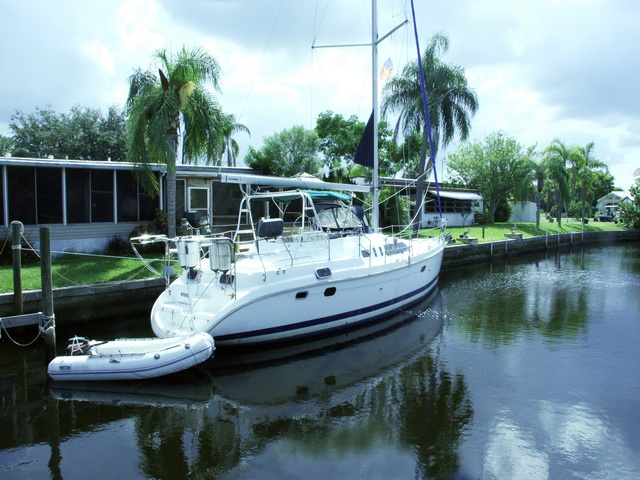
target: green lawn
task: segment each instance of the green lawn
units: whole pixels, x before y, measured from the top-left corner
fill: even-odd
[[[64,255],[52,259],[52,279],[54,288],[117,281],[127,281],[133,279],[153,278],[155,275],[144,267],[141,261],[135,258],[110,257],[82,255]],[[36,263],[22,266],[22,279],[23,291],[32,290],[37,290],[41,288],[40,264]],[[2,265],[0,269],[0,293],[13,292],[13,274],[12,267]],[[151,265],[158,271],[163,272],[162,260],[150,260]]]
[[[545,219],[540,221],[540,229],[536,228],[535,223],[509,223],[511,222],[489,224],[484,227],[477,225],[469,227],[459,227],[447,228],[447,232],[451,233],[453,239],[455,239],[469,230],[469,237],[477,237],[479,242],[487,242],[505,240],[504,233],[510,233],[513,226],[516,226],[516,233],[522,233],[524,238],[528,237],[571,233],[577,233],[582,232],[583,226],[579,221],[572,219],[562,221],[561,229],[556,222],[551,223]],[[620,224],[616,224],[612,222],[599,222],[589,221],[584,227],[584,232],[597,231],[624,230],[624,227]]]
[[[53,259],[53,288],[117,281],[127,281],[133,279],[150,278],[156,276],[144,268],[140,260],[133,258],[75,255],[64,255]],[[524,237],[551,235],[559,233],[582,232],[582,225],[577,221],[563,221],[562,228],[558,229],[557,223],[552,223],[542,219],[540,229],[535,229],[535,224],[529,223],[516,224],[516,232],[523,233]],[[486,242],[504,240],[504,233],[510,233],[514,223],[493,223],[484,227],[476,225],[469,227],[469,237],[477,237],[480,242]],[[23,291],[32,290],[37,290],[41,288],[40,270],[40,263],[23,265],[22,272]],[[13,291],[13,275],[11,266],[0,266],[0,293],[9,293]],[[584,231],[623,230],[622,225],[609,222],[590,222],[584,226]],[[446,229],[455,239],[467,231],[467,227],[456,227]],[[152,266],[158,271],[162,272],[162,260],[157,259],[152,261]]]

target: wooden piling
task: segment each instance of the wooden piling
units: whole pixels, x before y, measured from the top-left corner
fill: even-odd
[[[22,288],[21,263],[21,241],[24,230],[23,224],[19,221],[11,221],[12,254],[13,275],[14,295],[14,315],[20,315],[24,313],[24,303]]]
[[[42,299],[42,332],[45,340],[46,354],[48,361],[56,357],[56,345],[55,322],[53,298],[52,273],[50,239],[50,227],[40,227],[40,234],[41,279]]]

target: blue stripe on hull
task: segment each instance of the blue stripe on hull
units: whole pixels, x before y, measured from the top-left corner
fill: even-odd
[[[437,276],[427,284],[419,288],[394,299],[369,306],[338,314],[295,323],[234,334],[215,336],[214,332],[210,332],[218,345],[222,343],[243,344],[242,340],[245,340],[247,344],[270,343],[328,333],[356,326],[363,323],[371,322],[379,318],[387,316],[398,310],[402,305],[393,310],[378,311],[393,305],[397,305],[413,297],[418,296],[412,303],[416,302],[423,298],[436,286],[438,278]],[[296,334],[291,332],[276,339],[260,340],[260,338],[276,334],[281,334],[342,320],[353,318],[368,313],[373,314],[364,319],[310,332]]]

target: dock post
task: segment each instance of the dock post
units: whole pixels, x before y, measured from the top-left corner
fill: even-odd
[[[23,300],[21,266],[21,241],[24,230],[23,224],[19,221],[11,221],[12,254],[13,275],[14,293],[14,314],[19,315],[23,314],[24,307]]]
[[[42,304],[42,314],[41,327],[45,342],[47,361],[49,361],[56,357],[56,344],[55,321],[53,302],[52,271],[51,262],[50,233],[50,227],[40,227],[40,246],[41,268]]]

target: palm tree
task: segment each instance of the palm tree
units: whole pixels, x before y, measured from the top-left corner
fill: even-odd
[[[536,189],[536,228],[539,229],[540,227],[540,220],[542,197],[542,193],[544,188],[546,176],[546,172],[547,168],[546,164],[544,160],[535,163],[533,172],[534,174]]]
[[[158,74],[150,70],[136,69],[129,79],[130,87],[127,103],[128,113],[127,127],[128,159],[140,166],[139,177],[144,187],[155,194],[159,191],[158,181],[149,168],[149,163],[161,163],[167,165],[167,210],[168,234],[172,239],[176,234],[175,201],[176,175],[175,166],[178,161],[178,147],[182,139],[183,156],[188,162],[204,156],[208,162],[220,158],[223,145],[223,116],[217,101],[205,88],[205,84],[210,84],[219,92],[220,68],[216,59],[200,48],[187,49],[183,47],[175,56],[171,56],[163,49],[155,52],[154,59],[159,62]]]
[[[224,145],[223,146],[223,155],[226,154],[227,160],[227,166],[232,167],[236,167],[236,161],[239,151],[238,143],[231,137],[236,133],[241,132],[245,132],[250,135],[249,129],[244,125],[236,122],[235,115],[229,114],[224,116],[224,120],[222,129]]]
[[[434,160],[439,147],[445,148],[457,133],[463,141],[468,137],[470,130],[470,120],[477,110],[478,102],[475,91],[469,88],[463,67],[444,63],[440,57],[448,51],[449,40],[445,33],[437,33],[430,40],[424,52],[422,61],[428,106],[434,146]],[[394,142],[400,133],[406,138],[416,132],[420,132],[422,137],[418,176],[416,209],[420,212],[421,199],[423,195],[424,178],[428,176],[434,166],[426,161],[429,146],[427,129],[421,90],[420,74],[418,62],[414,61],[405,66],[400,76],[391,78],[385,85],[383,91],[382,113],[384,117],[391,112],[400,112],[394,130]],[[422,216],[418,215],[417,229]]]
[[[573,153],[562,141],[556,138],[545,150],[545,154],[544,161],[547,168],[548,179],[551,183],[555,203],[558,226],[561,227],[561,220],[565,202],[569,196],[569,175],[566,168],[571,161]]]
[[[576,191],[579,194],[581,203],[581,216],[584,222],[586,211],[587,192],[590,192],[593,185],[596,180],[598,174],[604,174],[608,173],[608,169],[607,165],[593,157],[593,151],[595,147],[594,143],[590,142],[584,147],[576,146],[573,151],[571,158],[573,165],[573,180]]]

